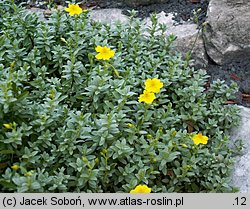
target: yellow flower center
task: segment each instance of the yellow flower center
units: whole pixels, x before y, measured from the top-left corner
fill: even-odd
[[[110,50],[106,47],[103,47],[101,51],[101,53],[108,53],[109,51]]]

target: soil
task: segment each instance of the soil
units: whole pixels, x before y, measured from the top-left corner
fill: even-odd
[[[206,69],[207,72],[210,77],[209,82],[211,82],[218,79],[222,80],[226,80],[225,81],[226,84],[230,85],[233,81],[237,83],[239,87],[239,91],[235,94],[236,98],[231,100],[233,101],[232,102],[246,107],[250,107],[250,59],[245,59],[247,60],[240,60],[236,62],[232,62],[222,66],[217,65],[211,62],[209,64]]]
[[[193,17],[193,11],[200,9],[200,11],[198,14],[198,25],[205,21],[206,17],[207,7],[210,0],[202,0],[198,3],[194,3],[190,0],[168,0],[167,3],[162,3],[154,4],[146,6],[140,6],[136,8],[129,7],[125,4],[126,0],[91,0],[83,1],[81,0],[75,1],[83,4],[81,5],[87,9],[91,8],[94,9],[115,8],[119,8],[123,10],[123,14],[128,14],[127,10],[131,10],[134,9],[138,11],[138,17],[143,18],[147,17],[154,12],[158,13],[162,11],[166,13],[175,13],[174,20],[180,24],[184,21],[192,21]],[[209,82],[219,79],[224,80],[228,85],[233,81],[237,83],[239,87],[239,91],[236,95],[236,99],[232,99],[231,103],[234,103],[248,107],[250,107],[250,60],[240,60],[240,61],[229,63],[223,66],[219,66],[214,63],[210,61],[208,66],[206,69],[208,74],[211,76]],[[27,6],[44,8],[48,7],[43,2],[43,0],[27,0],[29,1],[15,0],[21,2],[25,2]],[[66,1],[62,0],[50,0],[51,4],[59,4],[63,6],[67,6]]]

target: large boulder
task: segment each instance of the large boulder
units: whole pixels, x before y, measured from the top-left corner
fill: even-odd
[[[206,50],[209,57],[215,62],[220,65],[224,64],[233,60],[241,59],[245,57],[249,57],[250,53],[250,26],[249,22],[250,16],[250,0],[210,0],[208,8],[207,17],[208,15],[206,29],[204,33],[204,38]]]

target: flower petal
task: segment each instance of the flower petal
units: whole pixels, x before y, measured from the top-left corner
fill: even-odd
[[[101,52],[103,47],[102,47],[98,45],[95,49],[97,53],[98,52]]]

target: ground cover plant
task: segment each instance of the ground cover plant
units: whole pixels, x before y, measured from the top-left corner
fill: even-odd
[[[39,18],[37,14],[25,12],[10,0],[0,0],[0,154],[0,178],[1,192],[144,192],[229,192],[234,191],[229,182],[235,155],[238,147],[229,147],[228,130],[238,124],[239,119],[237,106],[224,104],[238,89],[234,83],[229,87],[219,80],[206,87],[208,77],[205,71],[189,67],[187,60],[183,60],[179,55],[170,53],[171,44],[175,39],[174,35],[165,36],[166,26],[158,23],[155,15],[151,16],[152,26],[144,28],[141,21],[134,17],[136,12],[132,11],[128,23],[110,25],[96,22],[90,19],[88,11],[82,10],[75,5],[69,5],[66,11],[57,11],[47,20]]]

